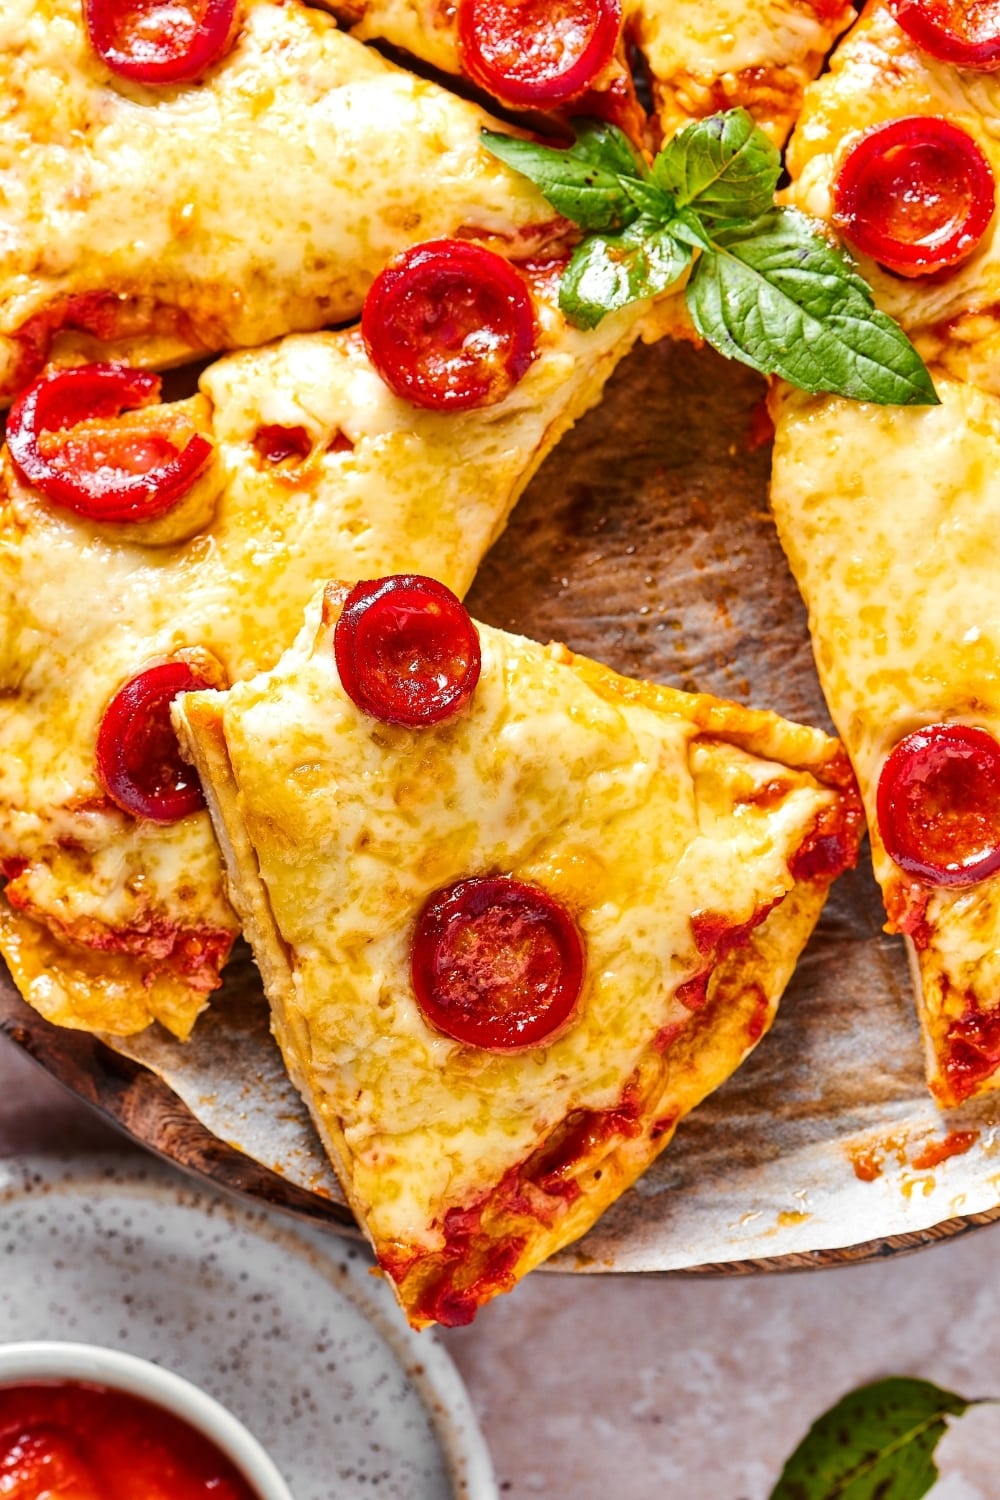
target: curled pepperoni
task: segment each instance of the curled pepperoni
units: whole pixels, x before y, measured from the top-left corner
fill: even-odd
[[[938,117],[910,116],[869,130],[850,148],[834,184],[834,221],[854,247],[898,274],[914,278],[958,264],[976,249],[991,222],[995,206],[995,180],[990,164],[976,141],[965,131]]]
[[[583,940],[570,914],[545,891],[507,877],[472,877],[433,893],[417,918],[410,969],[418,1005],[430,1026],[459,1042],[492,1051],[510,1051],[540,1045],[553,1039],[569,1022],[582,990],[585,962]]]
[[[212,459],[213,447],[201,434],[193,434],[181,450],[165,433],[124,426],[117,430],[72,431],[87,420],[116,418],[124,411],[150,406],[158,401],[162,384],[158,375],[117,364],[96,364],[50,371],[27,388],[12,407],[7,422],[7,444],[11,460],[20,477],[58,505],[94,521],[141,522],[162,516],[184,497]]]
[[[1000,66],[1000,3],[996,0],[931,0],[889,0],[890,8],[897,21],[922,50],[931,56],[964,68],[991,72]]]
[[[948,723],[932,725],[913,732],[896,745],[883,766],[877,789],[877,818],[882,841],[890,857],[906,873],[935,886],[971,886],[1000,870],[1000,743],[982,728]]]
[[[112,73],[150,87],[195,82],[228,51],[236,34],[237,0],[84,0],[85,21],[92,45]]]
[[[414,247],[394,259],[377,277],[364,300],[362,331],[368,354],[380,376],[397,396],[420,408],[457,412],[502,401],[522,378],[536,354],[537,332],[532,296],[524,279],[505,259],[483,247],[461,240],[438,240]]]
[[[115,694],[104,713],[97,736],[96,773],[108,796],[125,812],[157,823],[170,824],[204,807],[204,798],[195,770],[184,761],[170,717],[170,704],[178,694],[212,686],[184,661],[171,661],[146,669],[127,681]]]
[[[417,575],[397,575],[357,584],[348,596],[334,631],[334,654],[343,689],[358,708],[381,721],[414,727],[435,723],[454,714],[467,703],[479,679],[481,664],[479,638],[474,623],[457,597],[439,581]]]
[[[461,53],[465,71],[486,90],[515,105],[550,108],[562,105],[586,91],[613,59],[623,29],[621,0],[461,0],[458,21]]]

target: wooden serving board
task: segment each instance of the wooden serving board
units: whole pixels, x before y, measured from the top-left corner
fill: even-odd
[[[776,1026],[741,1071],[682,1126],[674,1143],[638,1186],[614,1205],[585,1239],[555,1260],[555,1269],[757,1271],[862,1260],[946,1238],[1000,1217],[1000,1105],[969,1106],[942,1121],[927,1098],[903,944],[881,933],[882,909],[871,875],[865,867],[840,881],[786,996]],[[766,508],[770,453],[760,422],[764,382],[711,352],[668,342],[634,352],[610,384],[605,397],[548,459],[480,573],[468,602],[475,617],[541,639],[556,639],[627,674],[710,692],[830,728],[812,662],[804,611]],[[297,1168],[276,1172],[204,1127],[159,1077],[86,1035],[50,1027],[25,1006],[4,974],[0,979],[0,1026],[45,1068],[153,1151],[224,1186],[345,1230],[352,1222],[332,1183]],[[237,966],[210,1024],[214,1035],[273,1066],[259,986],[249,965]],[[932,1173],[915,1172],[907,1145],[959,1129],[976,1133],[974,1148]],[[874,1180],[862,1181],[858,1161],[877,1163]]]

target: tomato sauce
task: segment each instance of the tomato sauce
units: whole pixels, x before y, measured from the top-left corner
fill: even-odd
[[[77,1382],[19,1384],[0,1388],[0,1494],[7,1500],[256,1500],[255,1492],[215,1445],[182,1420],[145,1401],[122,1392]]]

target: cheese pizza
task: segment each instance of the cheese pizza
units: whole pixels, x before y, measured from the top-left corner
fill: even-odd
[[[855,15],[849,0],[769,0],[760,4],[731,0],[705,5],[702,0],[558,0],[463,0],[447,6],[428,0],[331,0],[330,6],[362,39],[387,41],[444,72],[464,75],[508,106],[602,116],[637,136],[642,126],[630,67],[639,53],[648,72],[655,113],[654,139],[670,135],[691,119],[743,105],[779,144],[784,141],[795,117],[805,84],[817,75],[833,41]]]
[[[886,409],[786,391],[775,401],[776,439],[772,503],[782,541],[808,606],[817,665],[830,710],[856,770],[868,812],[875,870],[883,891],[891,930],[905,934],[913,963],[931,1087],[940,1104],[952,1105],[1000,1086],[1000,621],[995,574],[996,537],[1000,528],[1000,399],[937,373],[941,407],[921,410]]]
[[[365,330],[291,337],[263,350],[234,355],[206,370],[191,400],[156,406],[157,377],[111,364],[50,371],[27,390],[11,413],[0,509],[0,859],[7,883],[0,910],[0,947],[25,998],[52,1021],[112,1033],[132,1033],[155,1019],[184,1037],[215,986],[238,925],[224,894],[220,861],[199,791],[177,759],[166,714],[179,689],[231,682],[272,664],[323,575],[433,567],[452,588],[463,593],[525,483],[562,433],[597,398],[609,373],[637,333],[644,308],[629,309],[588,334],[568,327],[554,303],[558,265],[523,275],[483,247],[453,241],[406,255],[390,266],[392,298],[367,302]],[[440,311],[450,309],[460,350],[449,363],[440,335],[406,364],[397,301],[411,284]],[[492,335],[469,355],[462,329],[463,315]]]
[[[39,372],[49,355],[72,361],[114,358],[153,367],[356,319],[368,286],[390,256],[412,244],[451,235],[502,249],[517,260],[554,247],[566,230],[532,186],[481,148],[478,134],[488,119],[477,107],[394,67],[337,28],[329,16],[292,0],[243,0],[216,58],[199,49],[163,78],[146,54],[157,49],[141,34],[130,51],[111,21],[167,13],[167,37],[175,37],[183,6],[125,7],[89,0],[87,22],[79,0],[11,0],[0,13],[0,400],[5,403]]]
[[[1000,394],[1000,237],[996,212],[996,183],[1000,168],[1000,72],[1000,36],[991,7],[941,6],[910,0],[870,0],[861,19],[832,56],[829,72],[809,88],[786,158],[793,180],[789,199],[808,213],[832,223],[857,254],[880,307],[908,329],[925,358]]]
[[[490,1298],[588,1227],[670,1141],[679,1119],[734,1070],[766,1030],[833,878],[855,860],[861,814],[845,755],[835,740],[772,715],[623,678],[585,659],[474,623],[456,598],[434,580],[408,574],[324,590],[294,645],[273,670],[223,692],[186,693],[174,703],[175,723],[201,777],[229,867],[230,888],[271,998],[274,1032],[359,1218],[413,1325],[465,1323]]]

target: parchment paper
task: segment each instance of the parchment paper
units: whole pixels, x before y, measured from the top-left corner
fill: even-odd
[[[758,439],[762,381],[710,352],[667,343],[635,352],[593,411],[549,458],[481,572],[468,602],[477,618],[542,639],[555,639],[633,675],[709,691],[830,727],[811,661],[805,616],[766,510],[770,449]],[[686,1121],[659,1161],[556,1266],[575,1270],[668,1270],[837,1248],[912,1231],[1000,1206],[1000,1104],[989,1101],[942,1116],[926,1092],[903,946],[880,931],[884,918],[864,849],[860,870],[840,880],[782,1004],[777,1023],[741,1071]],[[260,982],[244,950],[190,1044],[178,1044],[155,1030],[117,1047],[155,1070],[214,1134],[301,1186],[343,1199],[270,1037]],[[928,1147],[949,1138],[967,1149],[933,1166],[916,1166]]]

